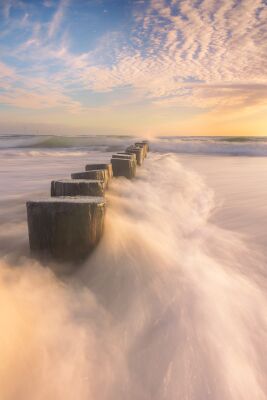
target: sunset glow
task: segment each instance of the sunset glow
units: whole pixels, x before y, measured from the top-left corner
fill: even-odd
[[[122,134],[165,135],[267,135],[267,0],[198,0],[194,1],[160,0],[91,0],[32,0],[1,0],[0,63],[0,111],[1,133]]]

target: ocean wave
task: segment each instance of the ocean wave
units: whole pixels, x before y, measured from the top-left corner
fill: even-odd
[[[121,178],[115,179],[106,197],[109,203],[104,236],[92,255],[74,275],[64,279],[56,276],[49,268],[42,268],[38,261],[29,257],[24,213],[21,206],[17,221],[6,222],[0,233],[0,270],[1,332],[0,351],[3,368],[0,368],[0,398],[28,400],[39,399],[90,400],[144,399],[235,400],[266,400],[266,358],[264,348],[267,338],[265,275],[261,272],[265,266],[260,257],[237,233],[225,230],[209,221],[217,204],[215,195],[199,175],[183,167],[176,155],[150,155],[134,182]],[[42,167],[47,174],[46,164]]]
[[[151,150],[160,153],[166,153],[216,155],[251,156],[267,156],[267,137],[200,137],[166,136],[154,138],[150,140]],[[0,150],[17,149],[22,149],[44,151],[48,149],[52,151],[63,149],[70,151],[83,152],[89,151],[114,152],[124,149],[127,145],[134,143],[138,137],[122,136],[106,136],[102,135],[80,136],[41,135],[2,135],[0,138]]]
[[[48,149],[67,148],[84,149],[89,148],[90,150],[111,151],[115,151],[126,145],[132,143],[134,139],[131,137],[94,135],[90,136],[71,136],[49,135],[2,135],[0,138],[0,149],[17,148],[43,148]]]
[[[185,154],[220,155],[245,156],[267,156],[267,138],[213,138],[177,138],[155,139],[150,142],[151,150],[162,153],[176,153]]]

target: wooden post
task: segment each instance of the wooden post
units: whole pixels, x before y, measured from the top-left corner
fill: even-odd
[[[116,177],[123,176],[129,179],[135,178],[134,177],[136,173],[136,161],[130,159],[116,158],[112,158],[111,160],[113,171],[114,176]]]
[[[66,196],[103,196],[105,191],[105,185],[103,181],[97,180],[75,179],[63,179],[65,180],[51,181],[51,197]]]
[[[148,147],[146,143],[140,142],[135,143],[135,146],[138,147],[139,147],[143,148],[144,156],[145,157],[147,157],[147,147]]]
[[[125,152],[128,154],[135,154],[136,156],[137,163],[140,167],[141,166],[144,159],[144,153],[143,148],[134,146],[129,146],[126,150]]]
[[[136,155],[134,154],[121,153],[117,153],[113,155],[112,154],[112,158],[130,159],[136,162]]]
[[[143,140],[142,143],[146,144],[147,150],[148,153],[150,151],[149,146],[149,141],[145,140]]]
[[[109,177],[107,169],[100,169],[98,170],[93,170],[78,172],[72,173],[71,176],[72,179],[81,179],[98,180],[103,181],[106,188],[108,185]]]
[[[85,166],[85,170],[87,171],[94,170],[100,170],[104,169],[108,171],[108,175],[109,179],[111,179],[113,175],[112,167],[111,163],[90,163]]]
[[[31,201],[27,202],[27,208],[28,224],[30,248],[32,252],[54,258],[60,261],[76,261],[83,260],[92,250],[98,242],[103,232],[105,211],[105,200],[101,197],[78,197],[74,198],[68,197],[57,197],[36,201]]]

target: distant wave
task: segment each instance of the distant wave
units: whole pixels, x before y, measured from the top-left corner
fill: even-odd
[[[101,135],[89,136],[74,136],[40,135],[0,135],[0,149],[28,148],[47,149],[69,148],[97,150],[102,151],[115,151],[128,143],[132,143],[134,139],[132,137],[118,136],[105,136]]]
[[[185,137],[176,138],[162,138],[153,140],[150,145],[152,150],[160,153],[164,152],[185,154],[220,155],[249,156],[267,156],[267,137],[260,138],[246,137],[220,137],[216,138],[206,137],[190,137],[185,138]]]
[[[150,140],[151,148],[154,152],[166,153],[216,155],[254,156],[267,156],[267,137],[197,137],[165,136],[155,138]],[[46,149],[53,151],[57,149],[65,149],[79,151],[88,151],[115,152],[124,148],[138,139],[136,137],[107,135],[77,136],[43,135],[0,135],[0,149],[31,149],[29,150],[38,149],[43,151]]]

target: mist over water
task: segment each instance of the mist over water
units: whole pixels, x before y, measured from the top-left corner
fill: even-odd
[[[188,165],[191,159],[182,160],[176,155],[150,154],[136,180],[114,179],[107,195],[108,209],[104,236],[95,252],[73,276],[59,277],[30,257],[28,250],[24,202],[26,198],[46,196],[51,178],[68,176],[70,172],[82,169],[89,157],[95,159],[109,156],[98,152],[78,153],[70,149],[59,159],[58,153],[39,154],[37,158],[29,156],[27,152],[13,157],[8,153],[1,170],[4,180],[5,194],[2,198],[0,220],[1,224],[0,311],[0,398],[7,400],[93,399],[108,400],[128,399],[149,400],[173,399],[192,400],[265,400],[267,396],[267,361],[266,357],[267,329],[266,255],[261,247],[256,250],[242,231],[225,229],[220,222],[224,217],[223,213],[216,219],[218,204],[217,195],[206,183],[202,173],[194,172]],[[205,158],[206,170],[212,165]]]

